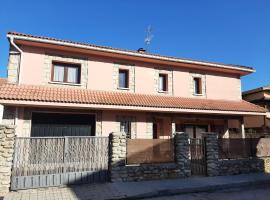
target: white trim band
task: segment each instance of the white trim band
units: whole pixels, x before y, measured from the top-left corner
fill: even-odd
[[[267,112],[263,113],[257,112],[234,111],[210,110],[190,109],[170,108],[148,107],[129,106],[113,105],[93,104],[89,104],[67,103],[48,102],[30,101],[24,101],[4,100],[0,100],[1,105],[2,104],[11,105],[26,106],[51,107],[72,108],[92,109],[109,110],[120,110],[137,111],[141,111],[160,112],[181,113],[187,113],[208,114],[212,114],[233,115],[238,115],[265,116]]]

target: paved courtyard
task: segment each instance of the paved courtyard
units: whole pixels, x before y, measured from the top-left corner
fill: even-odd
[[[27,190],[16,192],[12,192],[8,194],[5,198],[5,200],[68,200],[92,200],[99,199],[97,200],[106,199],[110,199],[114,198],[116,199],[125,197],[124,194],[120,194],[119,191],[105,190],[97,186],[99,185],[89,187],[89,185],[83,185],[79,186],[70,188],[66,187],[59,188],[59,187],[44,189],[31,190]],[[270,195],[270,185],[268,184],[264,185],[249,187],[243,187],[231,189],[224,190],[220,190],[215,192],[206,192],[186,194],[183,195],[167,196],[147,199],[150,200],[164,200],[168,199],[173,200],[177,200],[181,199],[188,200],[229,200],[268,200]]]
[[[270,198],[270,185],[260,185],[262,186],[236,188],[234,189],[230,189],[219,191],[213,192],[209,192],[195,193],[182,195],[170,196],[161,197],[148,199],[146,200],[168,200],[166,199],[175,200],[226,200],[269,200]]]
[[[137,182],[120,182],[112,183],[108,182],[106,183],[78,185],[70,187],[55,187],[40,189],[36,189],[20,190],[16,192],[11,192],[6,195],[5,200],[46,200],[44,199],[53,200],[94,200],[117,199],[128,197],[140,197],[149,198],[154,196],[158,199],[186,199],[184,200],[192,199],[196,200],[213,199],[225,200],[226,199],[245,200],[254,199],[259,200],[270,199],[270,174],[260,173],[262,174],[252,174],[229,176],[205,177],[192,177],[184,179],[173,179]],[[173,194],[186,193],[191,191],[195,193],[185,195],[175,196],[160,197],[160,194],[166,195]],[[228,188],[240,188],[240,186],[250,186],[250,189],[239,189],[229,190]],[[219,191],[217,192],[202,192],[204,191]],[[227,190],[222,189],[227,188]]]
[[[90,185],[81,185],[70,187],[55,187],[40,189],[21,190],[17,192],[11,192],[3,199],[6,200],[98,200],[114,198],[121,198],[126,196],[120,192],[116,189],[110,188],[112,187],[107,187],[107,184],[92,184]]]

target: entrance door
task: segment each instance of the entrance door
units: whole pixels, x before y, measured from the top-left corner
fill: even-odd
[[[203,133],[208,131],[208,126],[204,125],[185,125],[184,132],[188,133],[189,134],[189,138],[201,138],[202,134]]]

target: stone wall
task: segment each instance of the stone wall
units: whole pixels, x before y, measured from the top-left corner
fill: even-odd
[[[12,163],[14,150],[15,132],[15,127],[10,125],[0,125],[0,196],[4,195],[5,193],[9,192],[10,182]]]
[[[206,154],[207,172],[208,176],[214,176],[223,175],[221,176],[230,175],[244,174],[253,173],[265,172],[269,173],[270,171],[270,157],[253,158],[241,159],[230,159],[232,160],[224,159],[219,159],[218,150],[218,144],[217,135],[214,133],[205,133],[204,135],[206,142]]]
[[[126,165],[126,142],[126,133],[112,133],[110,136],[110,174],[112,182],[123,181],[132,181],[151,180],[158,179],[173,178],[186,177],[190,176],[190,165],[188,159],[188,135],[184,133],[180,133],[176,134],[175,139],[175,154],[176,162],[172,163],[152,164],[128,165]]]
[[[114,182],[121,181],[125,182],[130,181],[134,181],[153,180],[158,179],[175,178],[184,177],[180,171],[175,163],[165,163],[163,164],[147,164],[137,165],[125,166],[117,167],[119,168],[114,171],[114,176],[111,177],[111,181]]]
[[[264,159],[255,158],[253,159],[245,159],[227,160],[220,160],[219,163],[219,175],[229,175],[246,174],[251,173],[264,172],[265,167],[264,166]]]

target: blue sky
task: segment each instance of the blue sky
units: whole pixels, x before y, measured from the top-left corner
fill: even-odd
[[[0,4],[0,76],[5,77],[8,58],[8,42],[5,35],[9,30],[37,35],[49,36],[64,39],[72,40],[135,50],[144,46],[145,28],[151,23],[154,31],[154,37],[150,48],[150,52],[173,56],[226,63],[253,66],[258,72],[242,78],[242,89],[245,90],[269,84],[270,64],[270,1],[266,0],[206,0],[202,1],[194,0],[177,0],[173,1],[167,0],[135,0],[100,0],[96,1],[78,0],[48,0],[44,1],[26,0],[2,0]]]

